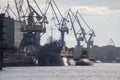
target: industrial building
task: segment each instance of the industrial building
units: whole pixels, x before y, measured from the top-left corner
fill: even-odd
[[[8,44],[8,48],[18,48],[21,41],[23,37],[23,33],[19,31],[21,30],[20,29],[21,25],[20,27],[20,22],[17,21],[12,18],[8,17],[5,17],[4,20],[4,25],[5,27],[3,29],[4,34],[3,35],[4,40],[5,38],[4,42]]]

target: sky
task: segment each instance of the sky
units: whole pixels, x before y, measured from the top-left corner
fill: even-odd
[[[55,0],[56,3],[62,14],[64,14],[67,10],[71,8],[74,11],[79,10],[82,16],[87,23],[94,31],[96,35],[94,39],[94,45],[103,46],[107,45],[108,42],[111,38],[114,42],[115,46],[120,47],[120,15],[120,0]],[[70,47],[74,47],[76,44],[75,38],[71,30],[70,33],[65,35],[65,37],[66,45]],[[55,26],[50,24],[49,24],[45,27],[47,28],[47,33],[41,38],[41,42],[42,44],[46,43],[46,42],[48,38],[51,34],[51,26]],[[0,7],[4,7],[9,3],[12,9],[16,12],[14,2],[14,0],[0,0]],[[36,0],[43,12],[44,12],[45,4],[46,0]],[[54,27],[53,33],[54,35],[52,36],[56,39],[59,39],[60,37],[60,32]],[[50,12],[48,12],[47,16],[50,17]],[[34,6],[34,5],[32,1],[34,0],[30,0],[32,5]],[[52,23],[51,20],[50,22]],[[85,26],[84,24],[83,26]]]

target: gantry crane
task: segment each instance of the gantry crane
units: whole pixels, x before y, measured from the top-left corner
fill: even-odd
[[[89,59],[90,58],[89,55],[89,50],[92,46],[93,47],[94,40],[93,40],[96,35],[95,34],[94,30],[89,27],[89,26],[81,15],[79,11],[76,12],[76,13],[82,20],[85,24],[89,31],[89,32],[86,33],[85,37],[84,37],[86,45],[87,45],[86,49],[87,53],[86,55]],[[89,35],[88,39],[86,36]]]
[[[75,60],[80,59],[82,53],[81,50],[81,42],[83,42],[84,41],[86,32],[85,31],[83,27],[82,27],[78,17],[76,13],[75,15],[70,8],[68,12],[68,18],[70,19],[72,30],[73,28],[74,35],[77,43],[74,54],[74,59],[77,59]],[[76,21],[79,26],[78,30],[77,28],[78,32],[76,32],[74,23],[75,23]]]
[[[88,49],[93,46],[94,41],[93,40],[94,37],[96,36],[94,30],[89,27],[89,26],[81,15],[79,11],[75,12],[77,13],[86,25],[89,30],[90,30],[88,34],[89,34],[89,38],[87,40],[85,36],[85,41],[87,45],[87,49]]]
[[[55,25],[60,32],[61,33],[61,37],[60,42],[62,47],[65,46],[65,40],[64,42],[65,33],[67,33],[68,35],[69,30],[66,23],[69,21],[64,17],[63,16],[58,7],[54,0],[50,0],[48,3],[48,8],[46,9],[51,8],[54,18]],[[60,16],[58,16],[57,12],[58,10],[58,12]],[[57,17],[61,17],[61,19],[60,19]]]
[[[45,14],[43,14],[38,5],[36,1],[34,0],[35,4],[36,4],[38,9],[40,12],[39,14],[31,5],[29,1],[30,0],[14,0],[16,5],[18,16],[21,26],[21,32],[25,33],[23,34],[23,38],[20,44],[19,49],[22,53],[23,52],[25,47],[28,46],[33,45],[36,49],[37,53],[39,51],[40,45],[40,41],[41,35],[45,33],[46,31],[46,29],[45,24],[48,23]],[[25,11],[24,9],[24,1],[28,2],[27,3],[27,7]]]
[[[82,17],[80,13],[77,11],[75,12],[77,13],[73,13],[73,12],[70,8],[68,12],[68,17],[71,23],[71,26],[73,30],[74,34],[77,44],[75,48],[74,55],[74,59],[80,59],[81,58],[83,53],[82,54],[82,50],[86,50],[87,52],[86,57],[89,58],[88,51],[89,53],[89,49],[92,45],[93,47],[93,39],[95,35],[94,31],[91,29]],[[87,36],[86,38],[87,34],[84,27],[83,28],[80,21],[80,17],[87,26],[90,31],[89,33],[89,37],[87,39]],[[82,42],[86,43],[87,47],[88,48],[83,48],[82,43],[81,45]],[[75,25],[76,27],[75,22],[78,24],[77,31],[79,32],[76,32]]]

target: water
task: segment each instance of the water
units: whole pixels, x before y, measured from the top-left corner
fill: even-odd
[[[38,66],[32,67],[7,67],[3,68],[3,71],[0,71],[0,80],[120,80],[120,64],[118,63],[97,63],[95,64],[93,65],[95,66],[58,66],[54,67],[56,66],[48,67],[47,66],[45,67]]]

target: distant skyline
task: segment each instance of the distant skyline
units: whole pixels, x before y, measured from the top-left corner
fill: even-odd
[[[96,37],[94,39],[94,45],[104,46],[107,45],[107,44],[110,39],[113,39],[115,46],[120,47],[120,36],[119,38],[120,30],[120,0],[54,0],[58,6],[58,7],[63,14],[66,10],[67,10],[71,8],[74,11],[76,11],[78,8],[82,16],[93,30],[95,31]],[[67,35],[66,35],[65,39],[66,41],[66,45],[70,47],[74,47],[76,44],[75,38],[71,33]],[[0,7],[4,8],[7,4],[8,3],[9,3],[11,8],[15,11],[14,8],[15,10],[14,0],[0,0]],[[48,36],[50,36],[51,30],[50,30],[51,25],[47,25],[46,27],[48,32],[42,37],[41,42],[42,44],[46,43]],[[44,11],[43,8],[44,10],[46,0],[36,0],[38,3],[41,9]],[[60,38],[60,34],[56,34],[59,33],[57,29],[56,29],[53,31],[55,40]],[[34,0],[30,0],[31,2]],[[33,4],[32,2],[31,4]]]

